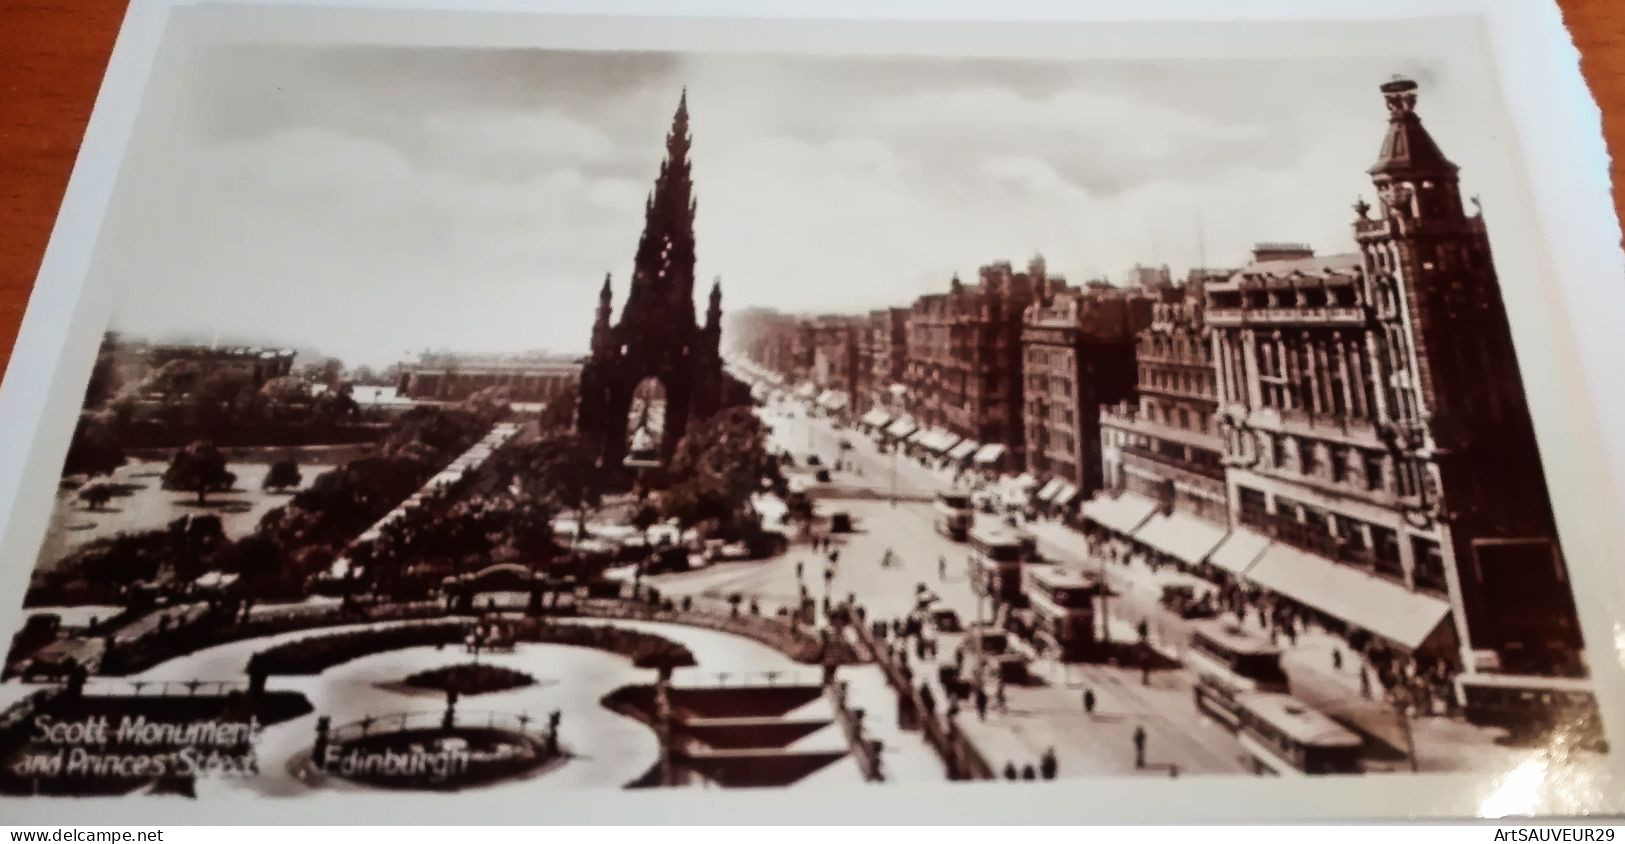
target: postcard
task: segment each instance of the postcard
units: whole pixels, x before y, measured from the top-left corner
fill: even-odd
[[[1592,403],[1535,168],[1553,147],[1519,132],[1491,12],[1318,21],[965,21],[609,16],[415,9],[145,3],[132,14],[127,136],[104,151],[106,209],[71,250],[83,271],[42,274],[39,297],[80,290],[70,312],[28,318],[63,337],[57,361],[21,346],[5,388],[41,398],[8,449],[15,491],[0,540],[6,647],[0,690],[0,805],[34,818],[105,805],[154,817],[379,819],[412,805],[443,819],[1312,819],[1618,813],[1622,698],[1617,492],[1608,484],[1603,407]]]

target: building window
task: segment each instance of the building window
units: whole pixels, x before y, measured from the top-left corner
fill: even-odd
[[[1381,452],[1363,451],[1362,456],[1364,467],[1366,489],[1373,491],[1379,491],[1385,488],[1384,476],[1384,456]]]
[[[1372,549],[1374,566],[1377,572],[1396,578],[1403,578],[1403,567],[1400,557],[1400,549],[1397,534],[1394,530],[1372,524],[1370,528],[1373,547]]]
[[[1414,583],[1417,588],[1442,593],[1448,591],[1445,565],[1439,543],[1433,540],[1421,537],[1412,537]]]
[[[1265,495],[1262,491],[1246,487],[1238,487],[1238,498],[1241,522],[1245,525],[1264,530],[1268,529],[1270,522]]]
[[[1368,569],[1372,564],[1372,555],[1366,536],[1364,523],[1340,514],[1333,514],[1333,525],[1337,535],[1337,557],[1340,561]]]
[[[1298,441],[1299,460],[1301,473],[1305,475],[1314,476],[1319,474],[1321,468],[1314,442],[1305,438]]]

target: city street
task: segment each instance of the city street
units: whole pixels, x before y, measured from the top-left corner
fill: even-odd
[[[795,605],[803,585],[817,601],[827,594],[836,603],[852,595],[875,619],[901,618],[914,609],[920,585],[968,624],[978,619],[978,603],[967,576],[972,562],[969,545],[952,541],[934,530],[932,494],[953,483],[948,474],[896,453],[883,452],[870,436],[808,413],[798,402],[776,402],[758,411],[772,430],[772,449],[790,451],[803,473],[810,453],[832,470],[830,482],[812,486],[820,518],[842,511],[852,516],[855,532],[833,536],[839,559],[834,564],[804,541],[795,542],[787,553],[769,560],[728,563],[650,579],[668,594],[720,601],[735,593],[757,599],[765,612]],[[969,710],[959,713],[960,725],[994,766],[1034,764],[1045,750],[1053,748],[1062,774],[1135,773],[1131,736],[1138,725],[1147,731],[1147,774],[1244,772],[1247,760],[1234,733],[1198,713],[1193,704],[1194,674],[1183,667],[1153,672],[1144,679],[1138,669],[1096,664],[1064,666],[1042,661],[1033,669],[1042,679],[1038,685],[1006,687],[1007,711],[990,711],[985,721]],[[1359,696],[1359,658],[1334,636],[1314,629],[1284,649],[1283,664],[1296,696],[1367,735],[1367,770],[1408,770],[1406,720],[1382,701]],[[1083,535],[1057,522],[1042,520],[1023,525],[1038,538],[1042,556],[1066,569],[1104,575],[1114,594],[1106,606],[1114,639],[1133,639],[1139,621],[1146,620],[1153,645],[1177,657],[1186,649],[1192,623],[1158,606],[1162,580],[1173,570],[1153,571],[1142,562],[1104,564],[1089,552]],[[1529,751],[1496,743],[1496,732],[1440,716],[1411,717],[1408,724],[1420,771],[1481,770],[1488,755],[1509,766],[1527,758]],[[1098,703],[1094,715],[1085,715],[1081,700],[1084,689],[1093,690]],[[956,636],[939,636],[940,659],[951,659]],[[996,516],[977,513],[978,526],[996,525]],[[1342,649],[1342,668],[1333,668],[1332,649]],[[884,567],[879,563],[889,549],[896,562]],[[1256,635],[1266,635],[1255,616],[1251,624]]]
[[[843,511],[852,515],[856,532],[835,537],[839,555],[834,565],[804,542],[775,559],[727,564],[652,579],[665,593],[721,600],[736,592],[758,599],[765,609],[795,604],[802,583],[816,600],[824,597],[824,571],[831,570],[828,593],[837,602],[852,594],[874,619],[902,618],[916,607],[916,589],[922,584],[938,599],[934,606],[954,610],[966,624],[978,619],[978,602],[969,577],[971,548],[935,531],[930,497],[951,480],[909,458],[881,452],[872,438],[780,403],[761,411],[773,429],[773,448],[789,450],[804,465],[810,441],[823,464],[832,466],[838,453],[844,468],[833,472],[829,488],[855,491],[850,499],[815,495],[820,516]],[[1147,772],[1167,776],[1173,767],[1184,773],[1243,771],[1241,746],[1229,731],[1196,715],[1191,699],[1192,679],[1185,671],[1154,672],[1149,686],[1142,686],[1138,669],[1093,665],[1065,668],[1040,663],[1034,670],[1045,678],[1038,685],[1006,687],[1007,711],[990,712],[985,722],[968,710],[958,716],[961,726],[994,766],[1035,764],[1044,750],[1054,748],[1062,775],[1135,773],[1131,735],[1142,724],[1148,733]],[[1114,603],[1112,628],[1116,638],[1132,638],[1138,616]],[[1080,546],[1058,556],[1070,568],[1081,568],[1085,559]],[[1082,689],[1093,688],[1099,703],[1093,716],[1083,713]],[[950,660],[958,636],[939,635],[940,659]],[[895,506],[889,501],[894,463],[899,496]],[[885,568],[879,563],[889,548],[897,562]],[[993,526],[995,517],[978,513],[979,524]],[[941,688],[934,689],[938,701],[947,699]],[[798,562],[803,567],[799,585],[795,571]],[[945,574],[939,576],[939,560],[946,563]]]

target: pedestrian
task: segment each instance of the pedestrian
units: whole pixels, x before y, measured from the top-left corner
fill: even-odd
[[[945,556],[939,555],[939,563],[938,568],[939,576],[939,580],[946,578],[946,561]]]
[[[988,701],[988,696],[984,688],[979,683],[974,692],[974,701],[979,719],[984,721],[987,713]]]
[[[1021,779],[1025,781],[1035,781],[1037,778],[1037,772],[1032,764],[1028,763],[1023,766],[1021,773]]]
[[[1005,779],[1015,781],[1018,777],[1017,771],[1012,761],[1007,763],[1003,771]]]
[[[804,570],[804,561],[798,560],[795,566],[795,575],[798,581],[803,578]]]
[[[1137,725],[1133,734],[1132,739],[1135,751],[1135,767],[1138,769],[1143,769],[1145,765],[1145,749],[1147,738],[1143,725]]]
[[[1341,670],[1343,666],[1343,657],[1340,648],[1334,647],[1331,654],[1333,670]]]
[[[1367,668],[1362,666],[1359,673],[1360,681],[1360,693],[1362,698],[1367,699],[1371,698],[1372,686],[1370,677]]]
[[[1002,713],[1007,712],[1007,700],[1005,690],[1005,682],[1003,677],[999,677],[996,682],[995,693],[995,703],[998,710]]]
[[[1054,780],[1058,771],[1058,765],[1054,749],[1055,748],[1051,747],[1045,750],[1040,759],[1040,774],[1044,780]]]
[[[1096,707],[1096,696],[1092,689],[1086,688],[1083,693],[1083,706],[1085,713],[1092,716]]]

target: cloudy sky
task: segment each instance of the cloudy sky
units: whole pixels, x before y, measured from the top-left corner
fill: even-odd
[[[115,273],[121,290],[114,327],[145,336],[260,342],[319,349],[353,363],[386,364],[429,348],[488,351],[585,349],[597,288],[608,271],[623,296],[643,210],[680,88],[689,86],[696,180],[698,275],[723,277],[726,307],[765,305],[791,310],[857,310],[906,302],[990,261],[1044,255],[1052,269],[1078,281],[1144,263],[1234,265],[1255,240],[1306,241],[1327,253],[1351,249],[1349,205],[1363,189],[1386,123],[1377,85],[1399,71],[1424,84],[1420,111],[1471,187],[1473,161],[1486,136],[1428,68],[1360,60],[1155,63],[880,59],[412,48],[201,47],[163,63],[115,202],[99,271]]]

